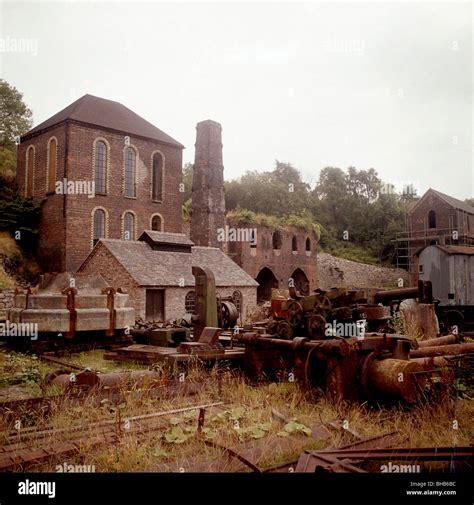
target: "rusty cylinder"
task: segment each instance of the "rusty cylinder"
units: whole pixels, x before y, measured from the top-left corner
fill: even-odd
[[[474,343],[466,343],[462,344],[458,344],[444,345],[424,347],[419,349],[410,351],[410,358],[429,357],[433,356],[454,355],[461,354],[470,353],[474,352]]]
[[[418,342],[420,348],[422,348],[434,346],[444,345],[456,343],[459,341],[458,336],[453,334],[449,334],[449,335],[439,337],[427,340],[421,341]]]
[[[390,358],[381,360],[375,360],[370,364],[368,372],[368,384],[370,392],[374,392],[377,397],[388,395],[401,399],[409,403],[416,403],[418,400],[418,393],[415,381],[412,374],[423,370],[421,364],[408,360],[400,360]]]

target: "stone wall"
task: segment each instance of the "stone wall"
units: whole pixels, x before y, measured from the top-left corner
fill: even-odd
[[[0,320],[5,320],[8,314],[8,310],[13,307],[14,297],[14,290],[8,290],[0,290]]]
[[[398,279],[403,279],[404,287],[408,287],[408,272],[404,270],[400,269],[380,267],[356,262],[333,256],[327,253],[318,253],[318,287],[322,289],[329,289],[333,287],[363,288],[366,287],[381,287],[394,288],[398,286]]]

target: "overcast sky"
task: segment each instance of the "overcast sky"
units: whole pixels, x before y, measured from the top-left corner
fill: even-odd
[[[225,179],[236,178],[248,170],[272,170],[275,159],[290,162],[302,171],[304,179],[314,184],[324,166],[375,168],[383,180],[395,183],[414,182],[422,193],[430,186],[462,199],[474,196],[474,173],[472,159],[472,59],[472,6],[471,2],[375,3],[369,2],[333,3],[179,3],[5,2],[1,4],[0,44],[0,76],[24,93],[24,99],[33,111],[35,126],[86,93],[121,102],[185,145],[184,162],[193,161],[196,122],[213,118],[223,125]]]

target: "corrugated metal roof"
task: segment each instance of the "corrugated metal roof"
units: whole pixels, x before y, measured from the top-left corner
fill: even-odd
[[[45,129],[61,123],[67,120],[74,120],[91,125],[116,130],[128,134],[147,138],[179,147],[184,147],[183,145],[138,115],[134,112],[118,102],[86,94],[59,112],[37,126],[24,135],[22,139]]]
[[[474,255],[474,247],[466,246],[462,246],[442,245],[437,244],[435,245],[429,245],[417,251],[416,254],[418,255],[427,248],[432,247],[437,248],[449,254]]]
[[[117,260],[129,273],[140,286],[176,286],[180,285],[189,286],[195,286],[195,280],[192,274],[192,266],[208,267],[215,274],[216,286],[225,287],[239,286],[244,287],[257,287],[258,283],[218,248],[213,248],[193,246],[191,253],[153,250],[145,241],[129,241],[117,239],[101,239],[85,262],[91,261],[98,247],[106,247]]]

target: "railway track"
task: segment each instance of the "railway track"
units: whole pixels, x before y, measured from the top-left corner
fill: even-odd
[[[29,466],[47,461],[60,456],[66,456],[99,446],[115,443],[125,436],[132,435],[140,439],[145,438],[154,432],[163,430],[166,424],[158,419],[168,416],[196,410],[200,413],[197,418],[198,428],[202,428],[204,417],[203,413],[222,406],[224,402],[215,402],[205,404],[195,405],[137,416],[94,422],[86,426],[79,425],[68,428],[57,429],[53,428],[21,430],[18,434],[8,434],[6,438],[7,443],[0,448],[0,471],[15,470],[23,470]],[[72,436],[67,440],[57,442],[57,435]]]

